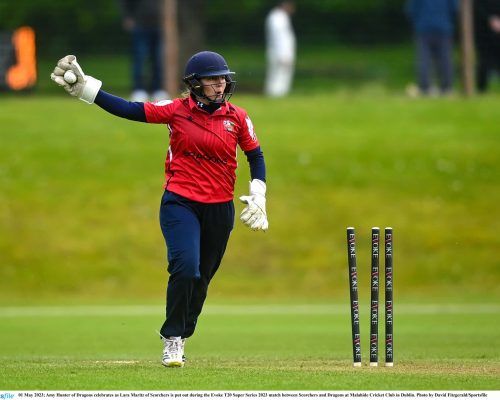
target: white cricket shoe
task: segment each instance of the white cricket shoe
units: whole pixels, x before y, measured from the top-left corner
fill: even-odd
[[[158,101],[170,99],[170,98],[167,92],[163,90],[157,90],[153,92],[151,96],[151,101],[156,102]]]
[[[184,367],[183,352],[183,343],[180,337],[162,338],[164,345],[162,361],[162,364],[167,367]]]
[[[130,100],[130,101],[135,102],[147,102],[148,100],[148,95],[146,91],[142,90],[134,90],[131,95]]]
[[[184,350],[185,346],[186,338],[182,338],[181,340],[182,356],[182,360],[185,364],[186,358],[184,354]]]

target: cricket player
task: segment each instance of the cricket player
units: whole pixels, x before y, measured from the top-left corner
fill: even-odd
[[[265,92],[267,96],[274,97],[281,97],[287,95],[290,90],[295,67],[296,49],[296,40],[291,21],[291,16],[295,11],[295,1],[287,0],[285,1],[279,1],[277,6],[272,9],[266,18],[265,25],[267,67],[265,86]]]
[[[210,51],[203,51],[192,56],[187,63],[183,80],[189,91],[185,97],[155,102],[130,102],[103,91],[101,81],[85,74],[73,54],[59,60],[50,78],[70,94],[90,104],[94,103],[111,114],[135,121],[167,125],[169,132],[169,146],[165,163],[165,183],[160,208],[160,224],[167,248],[169,278],[166,294],[166,319],[159,332],[164,344],[162,364],[167,367],[183,367],[185,362],[184,352],[185,340],[193,334],[206,297],[209,284],[220,264],[234,223],[234,193],[237,146],[244,151],[249,162],[251,179],[249,195],[239,197],[246,205],[240,215],[241,221],[253,230],[268,230],[268,221],[266,211],[266,171],[264,157],[251,120],[246,111],[228,102],[235,88],[234,75],[221,55]],[[76,77],[76,82],[72,84],[67,83],[67,71],[72,71]]]

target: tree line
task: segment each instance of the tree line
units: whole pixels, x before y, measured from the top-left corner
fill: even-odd
[[[81,52],[121,52],[128,47],[128,39],[122,28],[119,8],[116,0],[14,0],[0,0],[0,31],[9,31],[23,25],[33,26],[37,34],[37,42],[42,44],[38,49],[39,54],[50,56],[72,49],[77,49]],[[411,32],[403,12],[404,0],[296,0],[297,12],[293,19],[294,27],[301,44],[308,45],[330,43],[356,44],[391,43],[409,39]],[[189,36],[192,31],[199,32],[207,44],[216,43],[240,45],[261,45],[264,40],[264,21],[267,13],[276,1],[268,0],[177,0],[180,26],[180,40],[189,40]]]

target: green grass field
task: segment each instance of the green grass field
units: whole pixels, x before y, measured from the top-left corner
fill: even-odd
[[[413,75],[414,69],[414,49],[412,43],[403,43],[398,45],[388,46],[350,46],[335,44],[311,46],[299,46],[298,50],[296,71],[293,88],[294,92],[311,95],[315,93],[348,88],[357,89],[367,86],[381,86],[397,92],[414,79]],[[237,72],[237,92],[262,93],[266,67],[265,50],[264,46],[222,47],[218,44],[209,46],[210,49],[224,54],[232,69]],[[105,87],[114,93],[128,94],[130,75],[129,55],[108,53],[106,55],[86,54],[76,54],[86,73],[98,76],[105,83]],[[54,62],[65,54],[58,54],[49,59],[39,59],[39,79],[36,90],[45,93],[58,93],[58,89],[48,78],[54,67]],[[493,89],[499,90],[497,82],[493,80]],[[457,52],[456,57],[457,64],[461,57]]]
[[[233,101],[249,110],[267,158],[269,231],[266,235],[249,231],[237,221],[223,265],[211,285],[207,310],[186,350],[190,362],[183,370],[165,370],[159,363],[161,344],[155,333],[162,321],[165,283],[165,251],[157,220],[163,181],[163,160],[168,146],[166,128],[123,121],[61,94],[0,97],[0,358],[2,362],[2,387],[9,389],[197,389],[452,390],[500,390],[499,311],[500,275],[498,222],[500,218],[498,107],[500,99],[496,94],[470,99],[457,98],[412,100],[370,84],[354,92],[342,89],[272,101],[256,95],[235,95]],[[372,225],[394,227],[395,331],[395,368],[353,370],[351,360],[345,227],[357,226],[362,319],[368,316],[369,258],[369,233]],[[236,194],[247,192],[248,169],[241,153]],[[362,325],[364,357],[366,362],[368,325]]]
[[[283,298],[307,299],[311,297],[342,300],[347,295],[345,229],[348,225],[358,227],[358,248],[361,290],[368,289],[369,231],[372,226],[392,226],[394,231],[396,295],[411,303],[423,295],[431,297],[456,298],[480,296],[498,300],[500,262],[496,256],[500,243],[498,232],[500,192],[499,180],[498,97],[413,100],[368,89],[366,93],[307,96],[273,101],[257,96],[235,96],[234,101],[249,109],[266,157],[268,172],[270,233],[253,233],[237,221],[220,275],[211,289],[214,297]],[[166,128],[122,120],[63,95],[56,97],[11,98],[1,101],[0,221],[3,231],[0,240],[0,303],[43,301],[97,301],[101,298],[135,302],[137,298],[161,301],[165,274],[165,248],[158,225],[158,206],[163,184],[163,163],[168,144]],[[247,193],[248,168],[241,154],[236,194]]]
[[[197,334],[186,343],[187,363],[184,369],[166,369],[160,365],[161,343],[154,331],[161,322],[162,307],[153,306],[9,308],[0,309],[0,360],[3,366],[2,388],[13,390],[308,390],[500,390],[498,379],[500,371],[499,305],[399,305],[395,311],[395,364],[393,368],[367,366],[368,331],[363,332],[363,368],[353,368],[350,347],[350,319],[347,305],[217,305],[209,304],[200,322]],[[380,345],[382,362],[384,348]],[[362,321],[367,328],[368,320]]]

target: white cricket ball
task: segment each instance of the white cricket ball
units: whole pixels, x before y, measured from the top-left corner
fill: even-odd
[[[63,79],[64,77],[65,82],[70,83],[68,84],[73,84],[77,81],[77,77],[75,73],[73,71],[69,70],[67,70],[64,74]]]

